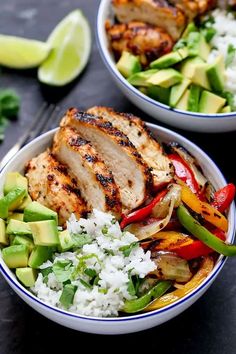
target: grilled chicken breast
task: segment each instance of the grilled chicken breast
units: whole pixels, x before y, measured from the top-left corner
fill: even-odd
[[[190,21],[195,17],[200,14],[202,14],[209,10],[215,6],[217,1],[215,0],[169,0],[170,3],[174,5],[183,12],[185,13],[188,18],[189,22]]]
[[[115,14],[119,22],[124,23],[128,23],[132,21],[142,21],[150,24],[156,26],[163,28],[167,33],[169,33],[174,40],[178,40],[186,24],[187,19],[184,13],[179,9],[174,6],[169,4],[167,0],[113,0],[112,2]]]
[[[152,185],[152,177],[148,167],[126,135],[119,130],[113,127],[111,123],[100,117],[81,112],[75,109],[70,109],[67,113],[63,119],[62,118],[61,126],[70,126],[78,130],[80,135],[91,142],[105,162],[108,167],[112,172],[116,183],[120,189],[121,201],[125,209],[131,210],[139,206],[147,199],[149,191]]]
[[[105,107],[91,107],[87,112],[94,115],[100,116],[106,120],[112,123],[113,126],[121,131],[128,136],[129,139],[134,145],[144,160],[150,168],[152,175],[153,175],[154,185],[156,188],[164,183],[170,182],[173,177],[173,170],[172,165],[170,161],[163,151],[162,147],[152,136],[145,123],[139,118],[131,114],[119,113],[115,112],[113,109]]]
[[[147,66],[150,62],[167,53],[170,52],[174,44],[172,39],[168,33],[167,33],[161,28],[148,24],[141,22],[134,21],[127,24],[117,24],[111,25],[108,20],[106,23],[106,30],[110,41],[111,47],[118,60],[121,55],[123,51],[127,51],[139,57],[140,61],[143,66]]]
[[[53,152],[59,161],[66,164],[75,176],[82,195],[90,208],[95,208],[106,212],[110,212],[118,217],[121,215],[121,207],[120,196],[118,188],[114,181],[113,175],[108,169],[91,144],[80,136],[75,130],[67,126],[60,129],[56,134],[54,138],[53,148]]]
[[[86,203],[82,197],[75,181],[69,174],[67,167],[58,162],[49,151],[45,151],[38,156],[29,161],[26,167],[26,177],[28,178],[29,192],[32,199],[57,212],[59,217],[59,224],[63,226],[73,212],[77,218],[85,215],[87,211],[87,207]]]

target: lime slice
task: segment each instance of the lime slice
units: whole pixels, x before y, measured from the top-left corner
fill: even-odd
[[[0,65],[6,66],[10,68],[19,69],[24,69],[36,67],[40,65],[47,57],[51,49],[49,44],[42,42],[34,40],[27,39],[19,37],[4,35],[0,35]]]
[[[63,19],[56,27],[50,35],[47,42],[53,49],[51,53],[44,63],[43,62],[38,71],[38,77],[41,82],[49,85],[58,86],[62,86],[70,82],[78,76],[84,68],[88,61],[91,49],[91,36],[90,27],[87,20],[79,9],[72,12]]]

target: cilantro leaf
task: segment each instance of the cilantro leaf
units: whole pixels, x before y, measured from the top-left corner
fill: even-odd
[[[231,44],[228,45],[226,60],[225,58],[225,66],[228,67],[233,61],[235,56],[236,50],[236,48]]]
[[[127,257],[128,257],[133,249],[138,246],[138,242],[134,242],[129,245],[120,247],[119,250],[122,251],[124,256]]]
[[[70,277],[74,268],[71,261],[63,260],[59,261],[57,261],[57,262],[53,264],[52,269],[56,277],[59,282],[64,282],[70,279]]]

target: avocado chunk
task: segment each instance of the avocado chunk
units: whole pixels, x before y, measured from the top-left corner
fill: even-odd
[[[29,258],[28,265],[32,268],[36,269],[40,267],[41,265],[52,257],[53,249],[52,247],[42,246],[36,246],[31,253]]]
[[[160,69],[164,69],[176,64],[183,60],[188,56],[188,52],[187,48],[182,48],[164,55],[152,62],[151,62],[150,66],[151,68]]]
[[[220,112],[220,111],[225,104],[226,100],[226,99],[223,98],[208,91],[206,91],[204,90],[201,95],[199,103],[199,112],[204,113],[216,113]]]
[[[9,243],[8,236],[7,238],[6,230],[5,221],[2,219],[0,219],[0,244],[6,246],[4,245],[8,245]]]
[[[187,111],[188,105],[188,101],[190,92],[188,88],[184,93],[181,98],[178,102],[175,108],[181,110]]]
[[[12,219],[20,221],[23,221],[24,215],[23,213],[13,212],[14,213],[9,213],[7,220],[8,223],[11,219]]]
[[[194,71],[194,65],[197,64],[201,64],[205,62],[199,57],[196,57],[192,58],[188,58],[181,63],[180,66],[180,71],[184,77],[191,79],[193,75]]]
[[[227,106],[223,107],[219,113],[230,113],[231,112],[231,108],[228,104]]]
[[[181,83],[175,85],[171,87],[170,96],[170,98],[169,103],[171,107],[176,107],[177,104],[180,99],[190,84],[191,82],[189,79],[185,78],[184,78]]]
[[[141,71],[141,65],[138,58],[130,53],[126,51],[123,51],[121,56],[119,60],[116,65],[120,73],[126,78],[127,78],[137,72]]]
[[[35,246],[32,240],[28,237],[23,235],[21,236],[16,235],[13,239],[11,243],[11,245],[22,245],[20,244],[26,245],[29,249],[30,253],[34,248]]]
[[[4,195],[8,194],[10,191],[17,188],[21,188],[26,190],[27,192],[28,190],[28,185],[27,178],[21,175],[20,173],[16,172],[9,172],[8,174],[7,172],[6,178],[3,189],[4,193]]]
[[[136,86],[141,86],[145,87],[148,86],[147,81],[150,77],[158,71],[159,70],[153,69],[149,69],[151,70],[148,70],[136,73],[132,75],[128,78],[128,81],[131,85]]]
[[[193,84],[193,85],[190,86],[190,91],[189,95],[188,102],[187,110],[190,111],[194,112],[198,112],[199,99],[200,99],[201,88],[200,87]]]
[[[40,221],[30,222],[28,223],[30,227],[32,232],[35,245],[48,246],[55,246],[59,244],[58,232],[57,227],[55,220],[43,220],[45,221]]]
[[[29,250],[27,246],[23,245],[14,245],[7,247],[2,250],[2,257],[8,267],[11,268],[26,267],[28,262],[29,252]]]
[[[31,195],[27,195],[23,200],[22,202],[17,208],[18,211],[24,211],[24,210],[32,201],[31,197],[29,196]]]
[[[20,235],[32,235],[32,233],[29,224],[25,222],[13,219],[10,219],[6,230],[7,234]]]
[[[27,267],[23,267],[25,268],[17,268],[16,271],[16,275],[19,280],[24,286],[29,287],[33,287],[37,278],[37,271],[34,269]]]
[[[187,41],[187,47],[189,52],[189,56],[199,56],[205,61],[207,61],[208,58],[211,50],[210,45],[207,43],[205,38],[203,34],[199,32],[191,32],[188,34]]]
[[[37,202],[34,201],[27,206],[24,211],[24,221],[27,222],[35,221],[50,220],[55,220],[56,223],[58,223],[58,217],[57,213],[50,209]]]
[[[216,92],[221,92],[224,90],[225,70],[224,63],[224,59],[222,55],[219,55],[214,61],[208,68],[207,71],[207,75],[211,88]]]
[[[147,88],[147,95],[155,100],[159,101],[160,102],[168,105],[169,103],[170,89],[168,88],[164,88],[160,86],[151,86]]]
[[[168,88],[182,81],[183,77],[179,72],[174,69],[170,68],[168,69],[163,69],[152,75],[147,81],[147,83],[154,85],[157,85],[166,88]]]
[[[193,32],[197,32],[198,30],[195,24],[193,23],[195,22],[190,22],[192,23],[189,23],[182,34],[181,38],[187,38],[190,33]]]
[[[70,234],[68,230],[63,230],[65,231],[59,232],[59,244],[58,248],[60,252],[63,252],[68,251],[68,250],[73,248],[74,246],[74,241]]]
[[[6,219],[8,216],[9,211],[11,211],[17,208],[17,206],[21,204],[26,194],[26,190],[21,188],[16,188],[12,190],[2,198],[0,200],[0,217],[4,219]]]

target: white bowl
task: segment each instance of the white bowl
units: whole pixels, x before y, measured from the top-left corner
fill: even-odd
[[[102,318],[88,317],[71,313],[46,304],[35,296],[20,284],[11,270],[5,264],[0,255],[0,270],[7,282],[12,288],[27,304],[46,317],[60,324],[73,329],[85,332],[101,334],[118,334],[129,333],[147,329],[161,324],[174,317],[186,309],[198,299],[207,289],[212,283],[222,268],[227,258],[220,255],[213,270],[203,282],[199,286],[186,296],[173,304],[162,309],[151,312],[127,317],[113,318]],[[203,151],[190,141],[180,135],[162,127],[151,124],[147,124],[154,134],[160,141],[167,142],[173,141],[177,142],[187,149],[190,153],[196,157],[200,164],[206,176],[212,183],[216,189],[223,187],[226,183],[225,179],[215,164]],[[43,151],[51,145],[52,139],[56,129],[44,134],[34,140],[15,155],[0,174],[0,191],[2,191],[7,171],[18,171],[22,173],[26,162]],[[235,227],[235,206],[231,205],[228,216],[229,224],[229,228],[227,240],[233,243]]]
[[[173,109],[166,105],[154,100],[142,93],[128,82],[119,72],[116,67],[114,57],[109,49],[109,45],[104,25],[106,20],[110,18],[114,18],[112,9],[111,0],[101,0],[97,17],[97,27],[96,31],[98,44],[101,56],[106,66],[111,74],[117,85],[128,99],[135,105],[155,119],[172,126],[187,130],[201,132],[209,132],[216,133],[227,132],[236,130],[236,112],[221,114],[206,114],[196,113]]]

